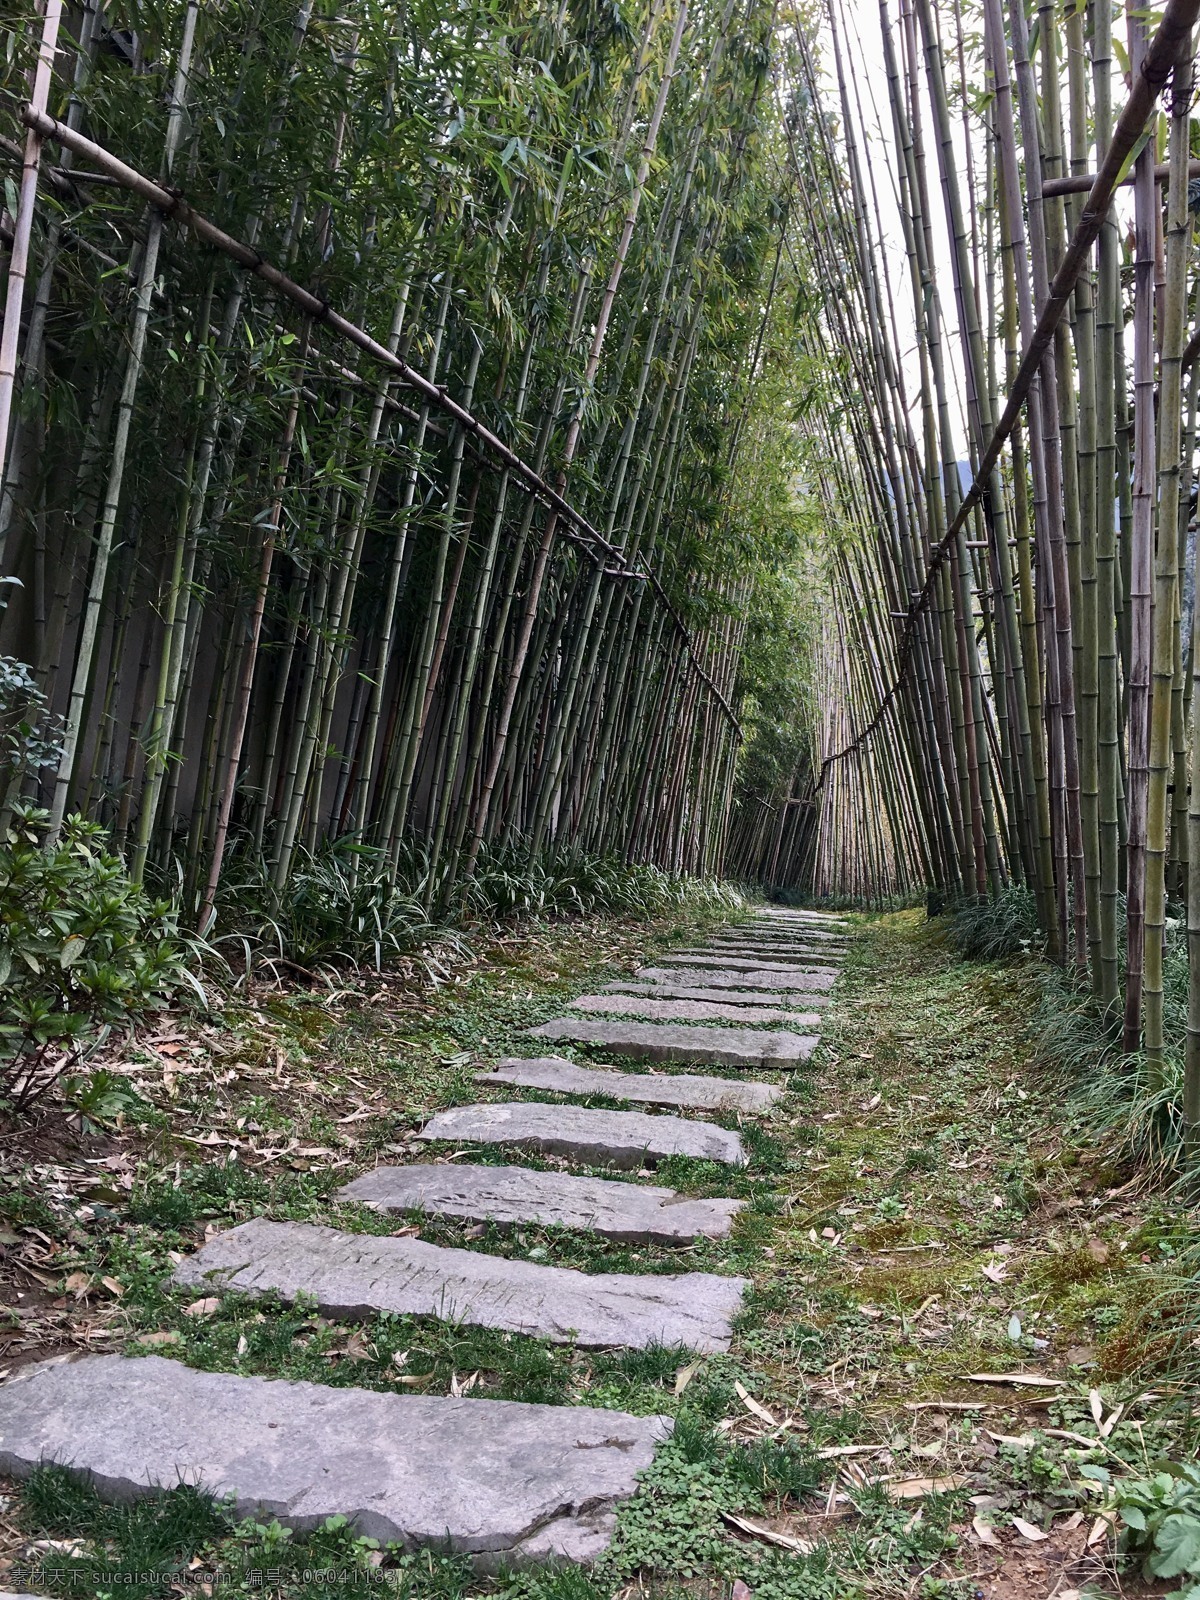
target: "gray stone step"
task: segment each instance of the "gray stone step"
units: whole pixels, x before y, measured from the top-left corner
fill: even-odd
[[[600,1094],[629,1101],[707,1110],[726,1109],[751,1113],[765,1111],[782,1098],[783,1091],[774,1085],[698,1075],[629,1072],[610,1067],[597,1069],[576,1064],[559,1056],[527,1059],[504,1059],[494,1070],[477,1072],[476,1081],[482,1084],[506,1084],[576,1095]]]
[[[590,1231],[622,1243],[687,1244],[698,1238],[723,1238],[729,1234],[734,1216],[746,1203],[735,1199],[692,1199],[665,1188],[595,1177],[536,1171],[524,1167],[471,1165],[456,1163],[377,1168],[340,1190],[341,1196],[381,1211],[414,1211],[504,1224],[529,1223]]]
[[[682,1022],[732,1022],[752,1026],[816,1027],[821,1020],[816,1012],[745,1006],[692,999],[653,998],[639,995],[604,994],[582,996],[571,1002],[571,1009],[598,1014],[635,1016],[657,1021]]]
[[[564,1157],[589,1166],[635,1169],[675,1154],[737,1166],[749,1163],[739,1135],[712,1124],[677,1117],[563,1105],[521,1102],[509,1104],[480,1104],[452,1108],[435,1114],[420,1132],[421,1140],[515,1146]]]
[[[505,1561],[594,1560],[610,1543],[617,1503],[631,1495],[659,1440],[670,1433],[670,1420],[581,1407],[393,1394],[195,1370],[157,1356],[92,1355],[73,1362],[48,1361],[26,1368],[0,1387],[0,1471],[24,1478],[42,1463],[62,1463],[84,1474],[105,1498],[125,1503],[185,1480],[219,1499],[231,1498],[233,1518],[275,1519],[299,1531],[312,1531],[333,1515],[346,1515],[362,1535],[413,1550],[429,1546],[464,1553],[484,1572]]]
[[[776,996],[787,995],[791,998],[805,991],[827,991],[833,988],[839,974],[829,970],[770,969],[762,967],[731,969],[724,965],[710,966],[707,962],[637,969],[636,977],[657,983],[678,984],[685,983],[702,984],[710,988],[743,988],[769,990]]]
[[[660,958],[674,968],[692,970],[710,967],[734,972],[749,971],[765,972],[789,979],[800,978],[810,975],[836,977],[838,969],[827,964],[807,963],[785,963],[754,955],[736,956],[731,954],[681,955]]]
[[[702,958],[722,961],[727,965],[750,965],[796,967],[819,970],[827,968],[841,969],[844,963],[841,953],[818,949],[799,949],[788,951],[742,945],[709,945],[669,952],[663,959],[670,961],[681,960],[690,963]]]
[[[710,942],[717,944],[736,943],[751,944],[757,947],[793,948],[799,946],[817,947],[841,950],[847,949],[852,940],[847,936],[813,928],[786,934],[775,934],[769,931],[749,928],[724,930],[710,936]]]
[[[666,1061],[694,1061],[707,1064],[767,1069],[789,1067],[808,1058],[819,1041],[816,1036],[777,1031],[627,1022],[617,1020],[558,1018],[527,1031],[530,1036],[545,1039],[566,1040],[603,1045],[620,1054],[643,1059]]]
[[[756,913],[752,920],[768,924],[786,927],[799,927],[816,925],[827,926],[838,929],[849,930],[850,926],[846,919],[838,914],[814,911],[786,910],[778,907]]]
[[[828,993],[814,993],[718,987],[708,987],[701,983],[644,982],[636,979],[615,980],[603,986],[605,992],[698,1000],[712,1003],[736,1005],[740,1007],[771,1008],[782,1006],[795,1007],[806,1010],[827,1007],[831,1002]]]
[[[172,1281],[187,1289],[311,1299],[322,1314],[352,1320],[379,1313],[424,1315],[450,1322],[539,1336],[556,1343],[641,1348],[651,1344],[680,1344],[703,1352],[728,1349],[732,1321],[749,1280],[705,1274],[586,1274],[575,1270],[432,1245],[416,1239],[352,1234],[321,1226],[256,1218],[208,1240],[198,1253],[177,1265]]]

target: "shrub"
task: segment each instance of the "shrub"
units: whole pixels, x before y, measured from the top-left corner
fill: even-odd
[[[965,901],[952,914],[949,930],[952,942],[967,960],[989,961],[1006,959],[1029,953],[1030,949],[1039,945],[1036,902],[1033,892],[1025,885],[1009,884],[994,897]]]
[[[171,903],[152,899],[128,877],[121,859],[107,850],[104,829],[75,815],[67,819],[57,840],[47,841],[48,814],[30,807],[17,807],[0,848],[0,1085],[15,1109],[25,1109],[93,1052],[115,1027],[128,1027],[138,1016],[159,1007],[185,982],[192,982]]]
[[[0,836],[6,831],[21,784],[27,776],[55,763],[59,756],[59,747],[46,733],[46,701],[27,666],[15,658],[0,654]]]

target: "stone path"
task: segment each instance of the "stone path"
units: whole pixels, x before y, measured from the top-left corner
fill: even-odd
[[[698,1238],[723,1238],[729,1234],[734,1216],[746,1203],[736,1199],[691,1199],[665,1187],[507,1166],[479,1166],[456,1163],[377,1168],[341,1189],[340,1196],[382,1211],[411,1211],[505,1224],[532,1223],[590,1231],[622,1243],[687,1244]]]
[[[530,1037],[560,1041],[569,1040],[600,1045],[627,1056],[655,1061],[693,1061],[738,1067],[787,1068],[807,1059],[819,1041],[818,1036],[781,1031],[765,1032],[759,1030],[630,1022],[618,1020],[560,1018],[528,1030]]]
[[[713,1124],[668,1116],[519,1101],[511,1104],[480,1104],[453,1108],[434,1115],[419,1135],[422,1140],[512,1146],[563,1156],[580,1164],[637,1170],[648,1162],[677,1154],[741,1167],[749,1161],[738,1135]]]
[[[612,1068],[586,1068],[558,1056],[528,1059],[508,1058],[491,1071],[476,1073],[476,1081],[485,1084],[507,1084],[580,1096],[599,1094],[628,1101],[710,1110],[723,1109],[753,1113],[765,1111],[783,1097],[780,1088],[771,1085],[706,1076],[627,1072]]]
[[[631,1494],[671,1421],[600,1409],[400,1394],[199,1371],[163,1358],[104,1356],[34,1365],[0,1386],[0,1473],[27,1474],[42,1461],[66,1462],[90,1477],[106,1496],[125,1500],[184,1479],[232,1502],[235,1516],[271,1517],[302,1531],[341,1513],[366,1535],[413,1550],[431,1546],[461,1552],[480,1570],[547,1560],[592,1561],[608,1547],[619,1503]],[[211,1237],[173,1276],[183,1290],[313,1299],[324,1313],[351,1320],[382,1312],[422,1315],[591,1346],[677,1344],[699,1351],[725,1351],[748,1280],[710,1273],[591,1273],[419,1241],[260,1218]],[[418,1136],[423,1142],[528,1149],[581,1166],[636,1170],[639,1181],[442,1159],[376,1169],[345,1186],[340,1197],[377,1209],[589,1231],[612,1241],[677,1245],[728,1236],[743,1200],[694,1199],[642,1181],[648,1165],[675,1154],[740,1168],[750,1160],[737,1132],[701,1118],[512,1100],[452,1107],[431,1117]],[[641,1056],[750,1070],[794,1067],[810,1055],[849,943],[843,918],[773,906],[572,1003],[577,1015],[553,1019],[531,1033]],[[639,1072],[539,1057],[503,1062],[479,1081],[582,1098],[594,1095],[736,1117],[769,1113],[782,1092],[772,1085],[711,1075]]]
[[[380,1313],[433,1316],[445,1321],[543,1337],[555,1343],[642,1348],[651,1344],[678,1344],[702,1352],[728,1349],[732,1323],[749,1280],[702,1273],[671,1275],[597,1274],[428,1244],[416,1239],[353,1234],[318,1225],[256,1219],[214,1236],[196,1254],[177,1265],[172,1281],[190,1290],[278,1296],[288,1304],[302,1296],[313,1301],[321,1314],[349,1321]]]
[[[272,1518],[306,1531],[339,1514],[353,1519],[362,1535],[414,1549],[437,1545],[468,1554],[484,1570],[502,1560],[593,1559],[609,1544],[618,1502],[629,1496],[671,1421],[589,1408],[377,1393],[365,1390],[197,1371],[163,1358],[102,1355],[66,1364],[47,1362],[24,1370],[0,1388],[0,1472],[26,1477],[41,1462],[67,1462],[93,1480],[108,1499],[127,1500],[184,1480],[233,1501],[233,1517]]]

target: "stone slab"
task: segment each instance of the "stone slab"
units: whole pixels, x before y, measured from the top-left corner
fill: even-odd
[[[561,1558],[589,1562],[607,1548],[618,1503],[630,1495],[672,1423],[661,1417],[636,1418],[618,1411],[461,1398],[389,1394],[303,1382],[197,1371],[158,1356],[93,1355],[74,1362],[49,1361],[25,1368],[0,1388],[0,1471],[24,1478],[43,1462],[68,1465],[83,1473],[106,1499],[127,1503],[183,1480],[231,1502],[234,1519],[273,1519],[307,1533],[335,1514],[347,1516],[362,1535],[413,1550],[430,1546],[465,1553],[481,1569]]]
[[[800,967],[804,969],[840,968],[844,965],[841,953],[820,949],[797,949],[791,951],[741,945],[711,945],[671,952],[663,958],[670,961],[681,960],[690,963],[700,958],[722,960],[728,965],[749,964],[770,967],[778,965]]]
[[[611,994],[582,996],[571,1002],[571,1008],[594,1014],[633,1016],[661,1022],[731,1022],[753,1027],[778,1025],[790,1028],[811,1028],[819,1025],[820,1018],[816,1012],[745,1006],[692,999],[652,998],[648,996]]]
[[[731,943],[749,943],[761,948],[766,946],[788,948],[801,945],[818,946],[834,949],[845,949],[852,941],[847,935],[813,927],[799,930],[777,933],[759,928],[742,928],[723,930],[710,935],[711,942],[720,944]]]
[[[507,1058],[493,1070],[475,1073],[477,1083],[507,1084],[575,1095],[600,1094],[629,1101],[708,1110],[726,1109],[751,1113],[765,1111],[782,1098],[783,1091],[773,1085],[697,1075],[679,1075],[630,1072],[612,1068],[591,1069],[557,1056],[528,1059]]]
[[[691,1199],[667,1188],[557,1172],[541,1172],[522,1167],[469,1165],[457,1163],[376,1168],[340,1190],[341,1196],[381,1211],[413,1211],[507,1224],[528,1223],[590,1231],[622,1243],[687,1244],[698,1238],[723,1238],[729,1234],[734,1216],[746,1203],[735,1199]]]
[[[675,1154],[742,1167],[749,1162],[738,1134],[715,1125],[677,1117],[534,1102],[479,1104],[452,1108],[435,1114],[417,1136],[423,1140],[515,1146],[564,1157],[592,1166],[634,1169]]]
[[[707,963],[666,967],[639,968],[635,976],[649,981],[676,984],[693,981],[711,988],[745,988],[771,990],[775,995],[806,991],[827,991],[833,988],[839,974],[829,970],[798,971],[794,969],[765,968],[760,966],[732,970],[725,966],[711,967]]]
[[[756,913],[752,920],[778,924],[786,926],[796,926],[814,924],[825,924],[840,928],[848,928],[849,924],[846,918],[837,913],[791,908],[772,907]]]
[[[755,955],[737,956],[730,953],[710,955],[680,955],[660,958],[667,964],[678,969],[696,970],[711,967],[735,972],[748,971],[764,972],[788,979],[800,978],[813,974],[835,977],[839,969],[816,963],[784,963]]]
[[[429,1244],[413,1238],[351,1234],[323,1226],[258,1218],[210,1238],[203,1247],[176,1267],[172,1281],[188,1289],[310,1299],[324,1315],[353,1321],[377,1313],[424,1315],[450,1322],[538,1336],[555,1343],[642,1348],[652,1344],[678,1344],[700,1351],[726,1350],[747,1280],[710,1274],[588,1274],[570,1269]]]
[[[819,1041],[817,1036],[778,1031],[631,1022],[619,1020],[560,1018],[526,1031],[532,1037],[604,1045],[617,1053],[648,1060],[701,1062],[707,1064],[766,1069],[788,1068],[809,1057]]]
[[[707,1002],[749,1008],[799,1007],[805,1009],[829,1006],[831,1000],[827,993],[812,993],[758,989],[742,989],[662,982],[645,982],[631,980],[617,980],[603,986],[605,992],[663,997]]]

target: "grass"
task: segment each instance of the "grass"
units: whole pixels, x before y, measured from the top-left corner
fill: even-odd
[[[1142,1192],[1121,1150],[1095,1147],[1076,1121],[1063,1126],[1062,1079],[1040,1065],[1024,967],[964,961],[916,912],[875,919],[852,951],[817,1059],[788,1080],[788,1093],[770,1119],[741,1126],[753,1160],[745,1171],[672,1157],[654,1179],[693,1195],[735,1194],[749,1201],[730,1238],[679,1249],[604,1244],[588,1234],[530,1226],[482,1231],[445,1219],[412,1217],[429,1241],[595,1271],[719,1270],[752,1279],[729,1353],[699,1358],[681,1347],[602,1352],[407,1316],[337,1324],[306,1306],[226,1298],[211,1316],[188,1315],[192,1294],[169,1289],[170,1252],[191,1251],[206,1231],[263,1214],[385,1234],[411,1220],[337,1202],[340,1185],[377,1162],[427,1157],[408,1137],[432,1109],[481,1094],[474,1067],[522,1047],[521,1030],[613,972],[699,930],[673,916],[647,927],[596,919],[503,942],[438,985],[370,980],[316,1006],[311,995],[258,991],[226,1030],[169,1029],[133,1075],[153,1114],[93,1139],[90,1160],[32,1162],[0,1196],[11,1232],[44,1252],[36,1267],[55,1289],[78,1273],[85,1296],[38,1300],[50,1348],[154,1350],[202,1368],[310,1379],[334,1386],[605,1407],[673,1417],[676,1431],[621,1514],[614,1546],[597,1569],[473,1575],[456,1559],[373,1548],[343,1525],[296,1537],[268,1521],[243,1524],[188,1491],[174,1490],[128,1509],[109,1508],[56,1469],[14,1491],[11,1559],[64,1559],[66,1577],[33,1585],[64,1596],[166,1595],[193,1562],[250,1589],[250,1573],[274,1568],[285,1597],[361,1589],[376,1570],[411,1600],[606,1600],[633,1585],[661,1597],[725,1595],[738,1577],[762,1600],[889,1600],[970,1595],[979,1569],[1026,1552],[1010,1523],[1015,1514],[1049,1529],[1048,1551],[1070,1541],[1076,1586],[1104,1579],[1107,1564],[1060,1529],[1095,1502],[1079,1469],[1090,1462],[1145,1475],[1147,1460],[1190,1448],[1180,1337],[1188,1307],[1161,1287],[1190,1272],[1188,1220],[1173,1199]],[[965,1373],[1047,1371],[1064,1380],[1053,1393],[967,1382]],[[731,1516],[812,1547],[806,1554],[738,1529]],[[925,1481],[933,1491],[896,1501],[888,1486]],[[1104,1418],[1125,1407],[1103,1441],[1093,1418],[1094,1390]],[[995,1522],[999,1547],[981,1546],[973,1522]],[[512,1160],[511,1150],[473,1151],[472,1160]],[[37,1318],[22,1312],[11,1329],[24,1335]],[[166,1573],[139,1589],[127,1574]]]

